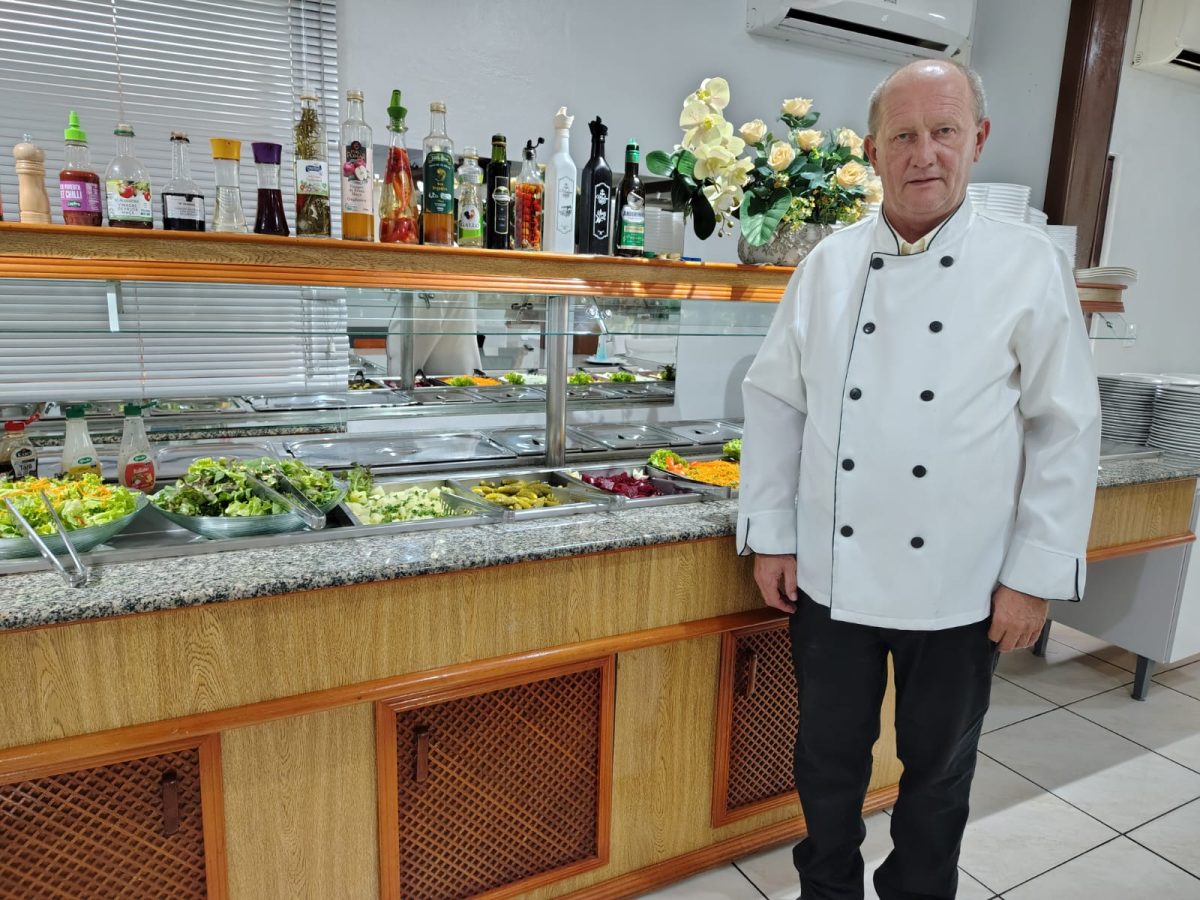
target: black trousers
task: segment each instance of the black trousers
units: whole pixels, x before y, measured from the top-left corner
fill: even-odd
[[[966,821],[978,742],[988,704],[996,651],[988,637],[989,621],[938,631],[897,630],[833,621],[829,610],[802,594],[790,628],[799,704],[799,724],[795,754],[795,778],[809,834],[792,852],[802,885],[801,900],[863,900],[865,866],[859,849],[866,833],[861,811],[872,767],[872,747],[879,734],[881,704],[887,684],[887,657],[891,654],[895,676],[897,752],[904,769],[890,826],[894,849],[874,876],[879,900],[953,900],[957,890],[957,862]]]

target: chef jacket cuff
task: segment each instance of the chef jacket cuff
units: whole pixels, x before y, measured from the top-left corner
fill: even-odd
[[[752,553],[778,555],[794,555],[797,551],[797,533],[796,510],[792,508],[785,510],[774,510],[739,516],[738,520],[736,545],[739,555],[748,555]]]
[[[1017,540],[1010,547],[1001,571],[1000,583],[1016,591],[1049,600],[1079,601],[1085,588],[1086,562],[1084,558],[1043,547],[1030,542]]]

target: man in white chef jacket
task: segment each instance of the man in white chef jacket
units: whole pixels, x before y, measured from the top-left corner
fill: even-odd
[[[973,72],[943,61],[922,61],[897,70],[872,96],[866,152],[884,184],[883,212],[826,238],[797,269],[744,385],[745,425],[738,540],[740,553],[755,553],[755,578],[767,604],[789,613],[800,710],[794,773],[809,832],[793,853],[805,900],[859,900],[864,896],[861,816],[890,654],[895,669],[897,750],[905,769],[891,824],[894,849],[873,879],[880,900],[943,900],[957,893],[957,862],[996,653],[1031,646],[1041,630],[1049,603],[1080,599],[1099,448],[1099,397],[1070,263],[1037,228],[990,219],[970,204],[966,184],[990,132],[981,84]]]

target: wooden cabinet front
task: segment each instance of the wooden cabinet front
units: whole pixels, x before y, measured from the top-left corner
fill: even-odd
[[[205,822],[203,794],[220,789],[203,773],[218,773],[214,741],[67,771],[44,772],[0,785],[0,898],[82,897],[97,898],[200,900],[224,897],[224,871],[217,837],[224,822]]]
[[[607,658],[442,692],[381,702],[377,707],[382,897],[409,899],[515,896],[537,886],[607,863],[611,778],[614,662]]]

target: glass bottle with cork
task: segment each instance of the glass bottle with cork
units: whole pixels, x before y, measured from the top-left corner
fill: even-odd
[[[319,116],[317,95],[307,91],[300,96],[301,107],[299,117],[293,130],[294,144],[294,171],[296,191],[296,231],[298,236],[323,237],[331,236],[329,175],[326,156],[326,136]]]
[[[100,226],[103,222],[103,214],[100,187],[100,178],[91,165],[86,133],[80,126],[79,115],[74,111],[70,111],[68,119],[68,125],[64,131],[65,151],[65,166],[59,175],[60,202],[64,223],[70,225]]]
[[[164,187],[161,194],[163,224],[164,230],[205,231],[205,207],[204,198],[198,185],[191,179],[189,153],[190,140],[185,132],[172,132],[170,137],[172,156],[172,178]]]
[[[617,209],[619,220],[617,226],[615,255],[625,257],[640,257],[644,255],[645,213],[645,191],[639,176],[640,147],[635,140],[630,140],[626,145],[625,170],[618,194]]]
[[[612,173],[604,157],[605,142],[608,129],[599,116],[588,125],[592,138],[591,155],[583,170],[580,180],[581,198],[578,220],[580,252],[605,255],[610,254]]]
[[[150,176],[134,152],[134,132],[131,124],[119,123],[114,131],[117,141],[117,153],[107,167],[105,178],[106,198],[109,226],[114,227],[153,229],[153,220]]]
[[[391,137],[379,209],[379,241],[413,244],[419,243],[420,238],[418,222],[419,215],[414,194],[414,187],[411,174],[411,162],[406,143],[406,109],[401,103],[402,91],[393,89],[388,109]]]
[[[514,250],[540,251],[542,247],[544,192],[545,187],[536,162],[537,147],[544,143],[544,138],[538,137],[536,144],[530,139],[523,150],[523,161],[515,189]]]
[[[473,147],[463,147],[463,161],[458,170],[457,181],[457,239],[459,247],[484,247],[484,224],[485,204],[483,196],[484,190],[484,173],[478,162],[477,150]]]
[[[486,218],[485,241],[487,249],[508,249],[511,235],[511,193],[506,148],[506,137],[500,133],[492,136],[492,148],[490,160],[486,168]]]
[[[290,231],[286,216],[280,184],[282,145],[271,142],[252,142],[252,150],[255,162],[258,181],[256,219],[254,229],[254,233],[280,236],[290,236]]]
[[[373,241],[374,235],[373,150],[373,133],[364,116],[363,91],[347,90],[347,113],[341,129],[342,234],[344,240]]]
[[[240,187],[240,140],[216,137],[210,139],[214,164],[216,192],[213,226],[213,231],[229,233],[245,233],[247,229],[242,203]]]
[[[429,245],[453,246],[455,235],[454,195],[455,169],[453,155],[453,144],[446,132],[446,108],[444,103],[436,101],[430,104],[430,131],[423,141],[423,180],[422,243]]]

